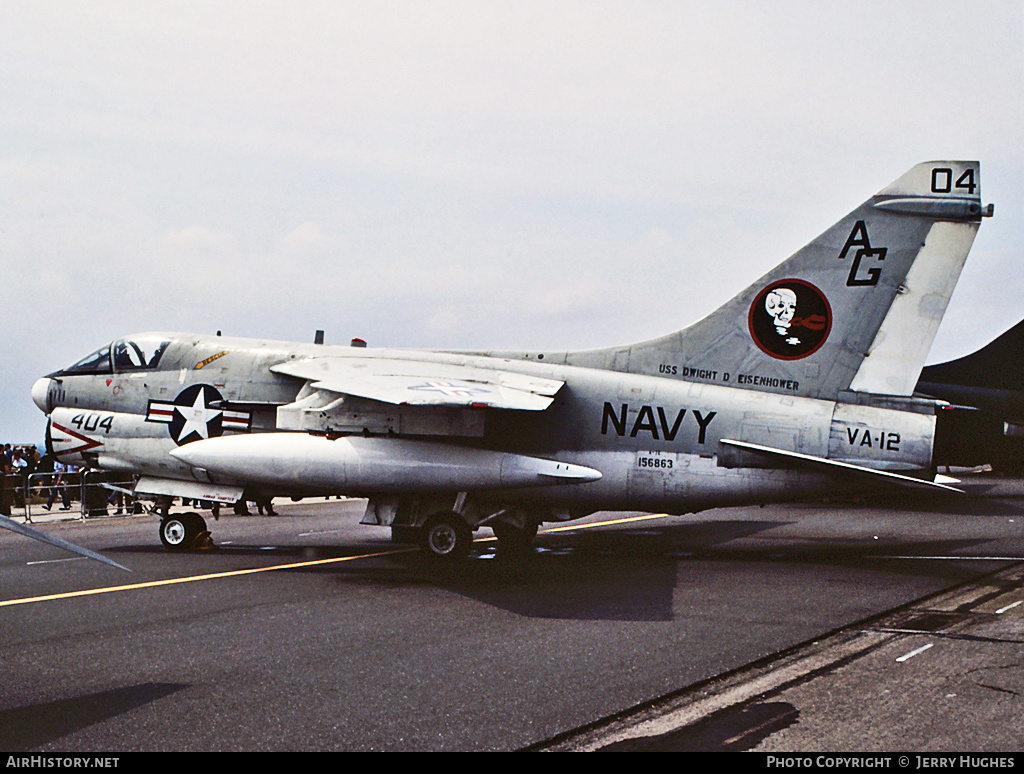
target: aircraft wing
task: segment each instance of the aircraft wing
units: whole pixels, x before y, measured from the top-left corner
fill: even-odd
[[[864,476],[878,481],[882,480],[908,487],[964,494],[964,490],[947,485],[887,471],[883,471],[829,459],[738,440],[722,439],[721,444],[774,457],[793,466],[813,468],[838,474]]]
[[[0,516],[0,526],[27,537],[79,554],[83,556],[109,565],[116,568],[131,572],[128,568],[98,553],[46,533],[13,520],[5,516]]]
[[[270,367],[273,372],[307,380],[312,388],[333,393],[351,395],[397,405],[464,407],[481,406],[505,409],[540,411],[547,408],[564,382],[512,372],[417,360],[351,357],[318,357],[286,362]]]

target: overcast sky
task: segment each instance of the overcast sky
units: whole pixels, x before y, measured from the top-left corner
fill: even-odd
[[[996,217],[984,222],[928,361],[936,362],[969,353],[1024,317],[1024,13],[1021,2],[557,2],[413,2],[60,2],[1,0],[0,9],[0,303],[3,315],[0,441],[41,441],[45,422],[28,397],[32,381],[123,335],[152,329],[310,341],[319,327],[332,344],[360,336],[374,346],[581,348],[627,343],[679,329],[711,311],[917,162],[945,158],[981,159],[983,201],[996,204]]]

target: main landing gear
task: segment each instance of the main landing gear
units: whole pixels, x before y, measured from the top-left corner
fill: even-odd
[[[473,529],[462,516],[454,512],[438,512],[426,518],[420,526],[402,525],[391,525],[392,541],[398,543],[417,543],[426,557],[439,564],[455,564],[466,558],[473,540]],[[495,521],[488,524],[496,536],[501,551],[512,556],[529,552],[538,529],[538,522],[532,521],[520,526],[504,521]]]
[[[538,530],[537,522],[528,522],[523,528],[507,522],[495,521],[489,525],[498,541],[500,549],[512,553],[523,553],[530,550]]]
[[[455,513],[439,513],[427,518],[423,525],[420,535],[420,546],[431,559],[447,562],[455,562],[467,557],[472,538],[472,530],[462,517]]]

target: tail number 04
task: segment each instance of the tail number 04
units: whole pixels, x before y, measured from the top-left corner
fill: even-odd
[[[936,193],[964,192],[973,195],[977,187],[977,183],[975,179],[975,169],[972,167],[965,170],[954,182],[953,177],[953,170],[949,168],[933,168],[931,174],[931,192]]]

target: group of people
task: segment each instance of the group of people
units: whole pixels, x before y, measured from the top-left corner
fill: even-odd
[[[4,443],[0,448],[0,515],[11,517],[12,508],[25,508],[27,496],[36,504],[45,497],[44,510],[49,511],[60,501],[59,510],[67,511],[72,509],[72,501],[81,498],[82,469],[66,464],[30,445],[14,446]],[[127,491],[133,487],[131,477],[118,477],[111,474],[90,473],[86,480],[85,503],[90,515],[108,515],[108,506],[113,506],[115,515],[127,512],[136,512],[138,505]],[[270,496],[251,495],[235,502],[234,513],[241,515],[250,515],[249,502],[255,504],[260,515],[276,515]],[[198,500],[194,501],[183,499],[181,505],[207,508],[219,513],[219,505]]]
[[[0,515],[11,516],[11,508],[25,508],[27,498],[32,498],[34,503],[45,497],[44,510],[51,511],[59,498],[60,504],[59,509],[65,511],[72,510],[72,501],[80,497],[81,469],[58,460],[51,455],[41,453],[37,447],[30,445],[14,446],[4,443],[0,449]],[[106,498],[108,494],[105,490],[102,496]]]
[[[53,471],[53,460],[41,454],[35,446],[28,445],[16,446],[7,443],[0,445],[0,495],[0,514],[10,516],[12,507],[24,508],[29,478],[32,474],[46,472],[49,465],[49,472]]]

